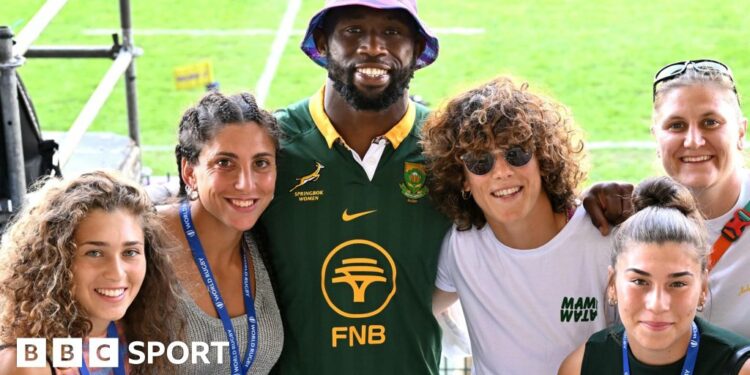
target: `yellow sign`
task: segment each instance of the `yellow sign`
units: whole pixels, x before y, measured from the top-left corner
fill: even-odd
[[[175,89],[189,89],[197,87],[204,87],[213,81],[213,69],[211,61],[207,60],[192,64],[176,67],[174,70]]]

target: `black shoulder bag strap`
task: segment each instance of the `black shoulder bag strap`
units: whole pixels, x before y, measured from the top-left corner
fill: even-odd
[[[727,363],[725,369],[724,374],[731,375],[737,375],[742,367],[749,358],[750,360],[750,346],[746,346],[736,351],[732,357]]]

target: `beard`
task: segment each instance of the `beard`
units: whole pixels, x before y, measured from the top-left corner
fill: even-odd
[[[413,77],[415,69],[413,64],[409,67],[398,69],[393,69],[389,71],[391,80],[382,93],[374,97],[369,96],[359,90],[353,83],[356,70],[355,66],[344,66],[329,58],[328,65],[328,76],[333,82],[333,87],[355,110],[362,111],[380,111],[387,108],[401,99],[408,88],[410,81]]]

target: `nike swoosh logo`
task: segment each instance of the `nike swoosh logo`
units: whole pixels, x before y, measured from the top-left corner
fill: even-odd
[[[376,210],[370,210],[352,214],[348,214],[348,209],[344,209],[346,210],[342,213],[342,219],[344,222],[348,222],[356,219],[369,214],[376,212]]]

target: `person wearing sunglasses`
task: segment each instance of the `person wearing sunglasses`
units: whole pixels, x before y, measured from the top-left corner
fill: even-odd
[[[443,241],[433,302],[434,314],[439,314],[460,298],[469,331],[475,374],[553,374],[567,354],[608,323],[604,308],[608,240],[600,235],[586,217],[586,211],[575,206],[576,188],[586,175],[579,164],[583,154],[583,143],[572,138],[576,131],[567,113],[561,106],[528,91],[526,84],[518,85],[506,78],[498,78],[457,96],[428,118],[423,131],[423,146],[428,163],[429,187],[433,202],[455,223]]]
[[[667,65],[656,73],[653,85],[653,110],[651,131],[657,142],[657,154],[667,174],[688,188],[695,197],[702,214],[706,217],[710,245],[712,250],[708,265],[710,294],[701,316],[722,327],[750,338],[750,254],[747,250],[750,245],[750,235],[742,233],[750,221],[750,179],[743,165],[743,151],[747,120],[742,112],[732,72],[728,66],[716,60],[688,60]],[[625,216],[630,212],[621,210],[622,205],[608,204],[607,193],[599,186],[593,186],[584,200],[584,205],[591,212],[597,226],[608,226],[600,212],[606,212],[612,217]]]
[[[559,370],[558,375],[589,374],[696,374],[750,374],[750,340],[714,325],[696,316],[696,312],[703,309],[708,296],[709,245],[703,219],[696,202],[688,189],[668,177],[657,177],[642,182],[634,192],[632,200],[636,213],[614,230],[611,263],[609,267],[608,303],[618,311],[621,323],[596,333],[565,360]]]

